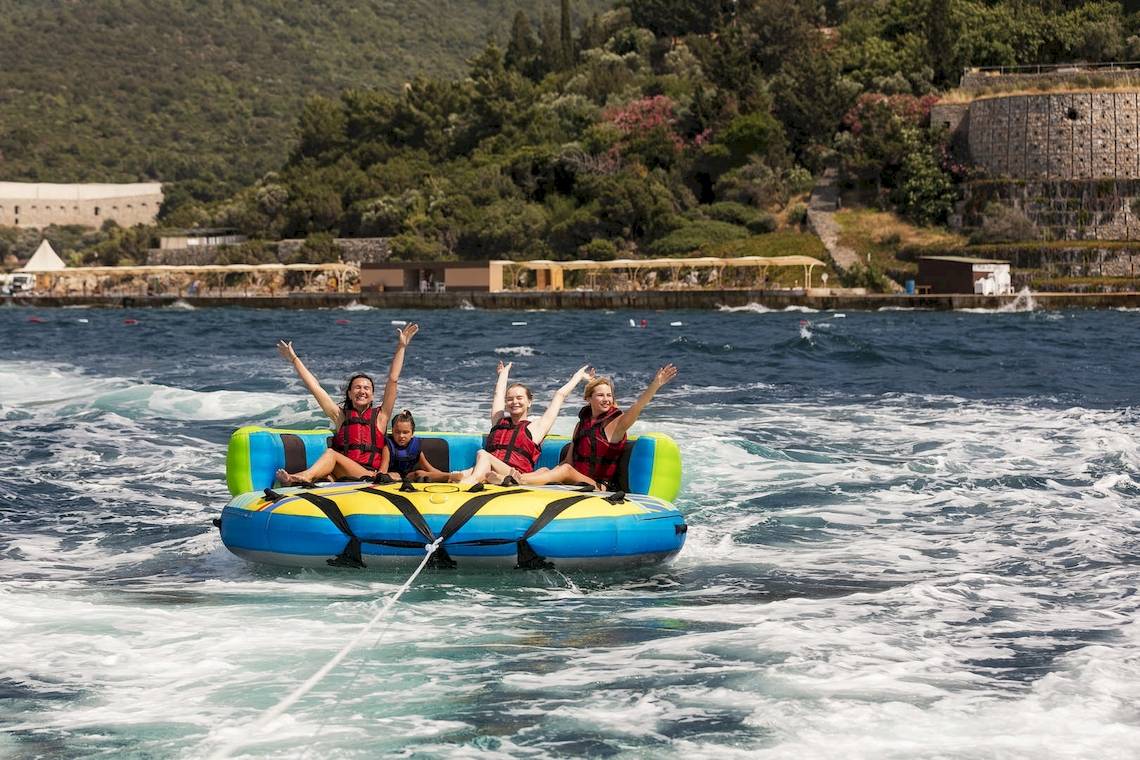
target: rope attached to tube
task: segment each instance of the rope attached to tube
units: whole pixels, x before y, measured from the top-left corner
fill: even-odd
[[[358,642],[366,636],[410,587],[443,541],[441,537],[428,544],[424,545],[425,555],[417,568],[377,614],[319,670],[276,705],[268,710],[252,725],[244,738],[224,745],[208,757],[212,760],[223,760],[230,757],[233,751],[256,739],[269,724],[284,713],[311,690],[348,655]]]

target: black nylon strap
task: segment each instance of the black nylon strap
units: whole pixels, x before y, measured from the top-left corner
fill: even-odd
[[[539,516],[518,541],[516,569],[530,570],[541,569],[553,569],[554,565],[536,552],[527,540],[547,525],[556,517],[568,508],[592,496],[585,493],[560,499],[547,505]]]
[[[526,492],[522,489],[509,490],[490,493],[484,493],[469,500],[458,508],[448,519],[441,531],[440,536],[445,542],[466,524],[480,509],[492,500],[502,497]]]
[[[398,493],[392,493],[370,487],[360,488],[360,493],[366,493],[384,498],[397,508],[413,527],[424,539],[428,543],[435,541],[435,536],[422,515],[408,499]]]
[[[593,495],[579,494],[554,501],[547,505],[539,516],[523,535],[520,541],[524,541],[535,534],[547,525],[556,517],[571,506],[589,498]]]
[[[337,504],[330,499],[311,492],[301,492],[293,495],[299,498],[309,502],[318,508],[349,539],[343,551],[334,559],[328,560],[329,565],[362,568],[366,567],[361,557],[361,540],[355,535]]]

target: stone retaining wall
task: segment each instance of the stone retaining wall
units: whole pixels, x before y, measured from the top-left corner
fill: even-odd
[[[885,308],[907,308],[933,310],[1028,308],[1024,295],[984,296],[963,294],[921,295],[821,295],[816,292],[727,291],[549,292],[474,293],[469,294],[396,292],[372,294],[300,294],[284,297],[202,297],[181,299],[171,296],[64,297],[18,296],[0,299],[0,303],[36,307],[52,307],[85,305],[118,308],[167,307],[179,300],[201,307],[287,308],[296,309],[341,308],[354,303],[386,309],[410,310],[471,308],[516,310],[535,309],[625,309],[646,312],[669,309],[712,309],[758,305],[775,310],[803,306],[820,310],[856,310],[873,311]],[[1032,297],[1035,309],[1140,308],[1140,292],[1122,293],[1034,293]],[[648,315],[651,324],[670,317]]]

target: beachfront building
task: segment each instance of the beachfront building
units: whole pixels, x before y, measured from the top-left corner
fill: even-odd
[[[983,295],[1004,295],[1013,293],[1009,262],[997,260],[955,256],[930,256],[919,258],[919,293],[949,294],[954,293],[971,293]]]
[[[463,291],[474,292],[498,292],[504,290],[504,267],[513,262],[498,260],[485,261],[443,261],[363,263],[360,267],[360,287],[362,292],[390,292],[395,291],[428,292]]]
[[[0,225],[25,228],[40,228],[52,225],[76,225],[98,228],[109,219],[124,227],[140,224],[153,224],[163,201],[162,183],[98,184],[71,184],[0,182]]]
[[[182,230],[170,230],[163,233],[159,236],[159,250],[178,250],[196,248],[207,248],[226,245],[239,245],[248,239],[235,228],[197,228]]]

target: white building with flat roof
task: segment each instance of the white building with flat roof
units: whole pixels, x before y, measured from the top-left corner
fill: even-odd
[[[163,201],[162,183],[96,184],[71,184],[0,182],[0,225],[27,228],[40,228],[52,225],[79,225],[98,228],[109,218],[124,227],[140,224],[153,224]]]

